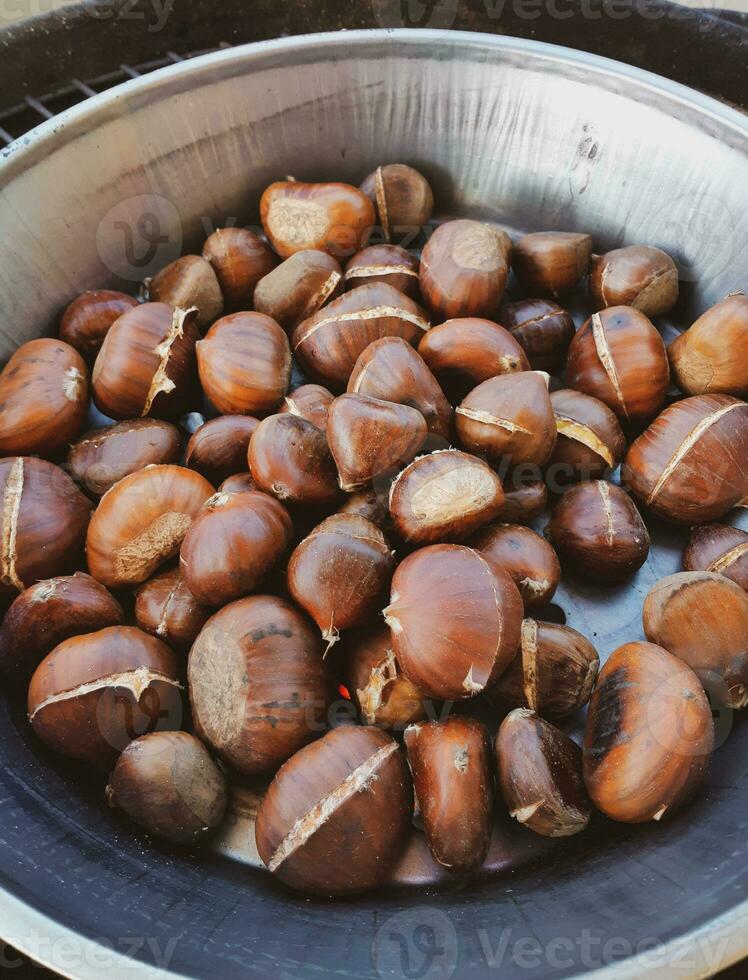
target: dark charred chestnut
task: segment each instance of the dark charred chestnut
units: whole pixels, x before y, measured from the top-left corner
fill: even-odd
[[[574,322],[570,314],[555,302],[545,299],[527,299],[502,306],[499,312],[499,320],[524,350],[533,369],[554,373],[564,364],[569,346],[575,332]]]
[[[149,299],[153,302],[165,303],[175,309],[189,310],[193,308],[197,310],[194,321],[199,330],[203,331],[222,315],[224,303],[221,289],[215,273],[211,265],[205,258],[195,255],[185,255],[172,262],[147,283]]]
[[[366,178],[360,189],[376,207],[378,217],[387,241],[398,240],[403,237],[416,237],[430,219],[434,205],[433,192],[427,180],[419,171],[405,164],[389,164],[378,168]]]
[[[559,584],[561,573],[558,557],[549,543],[529,528],[512,524],[496,524],[479,530],[469,541],[469,545],[488,557],[507,571],[519,589],[526,612],[551,600]]]
[[[683,557],[683,567],[685,571],[707,571],[720,574],[737,583],[744,591],[748,591],[748,533],[735,527],[716,524],[711,524],[694,528]]]
[[[672,258],[665,252],[652,246],[632,245],[610,251],[600,256],[594,256],[590,267],[588,285],[590,297],[596,310],[622,305],[636,308],[649,318],[665,314],[675,305],[679,295],[678,270]]]
[[[135,595],[134,615],[137,626],[144,631],[162,640],[174,650],[182,653],[187,652],[212,612],[208,607],[201,605],[190,591],[177,568],[172,568],[156,576],[140,586]]]
[[[390,628],[384,626],[364,631],[354,632],[343,640],[345,678],[350,692],[358,707],[364,724],[401,731],[410,724],[426,717],[426,705],[422,694],[401,672],[392,647]]]
[[[367,284],[384,283],[394,288],[415,300],[419,300],[419,259],[403,248],[393,245],[372,245],[360,251],[350,259],[346,266],[344,281],[348,289]]]
[[[274,269],[277,260],[264,240],[248,229],[232,227],[215,230],[208,238],[203,246],[202,257],[210,263],[219,285],[227,312],[245,311],[251,309],[257,284]]]
[[[249,440],[260,422],[255,417],[244,415],[224,415],[206,422],[193,433],[187,444],[185,456],[185,465],[201,474],[216,487],[229,477],[246,471]]]
[[[554,490],[559,490],[575,481],[600,479],[617,468],[626,452],[626,439],[615,414],[600,400],[571,389],[563,389],[550,393],[558,434],[556,445],[547,469],[547,479]]]
[[[292,255],[261,279],[254,290],[254,309],[271,317],[289,333],[301,322],[314,314],[341,291],[342,281],[342,271],[339,262],[325,251],[303,250]]]
[[[735,293],[708,309],[696,322],[669,345],[668,352],[675,382],[687,395],[722,393],[744,398],[748,395],[748,296],[742,293]]]
[[[281,500],[293,503],[325,506],[333,504],[339,495],[336,467],[324,433],[310,422],[291,413],[270,416],[261,422],[250,440],[248,459],[250,472],[259,489],[271,494]]]
[[[60,339],[77,350],[89,365],[93,363],[109,328],[126,311],[138,305],[138,299],[120,292],[105,290],[93,290],[82,293],[71,302],[64,312],[60,326]]]
[[[592,239],[588,234],[552,231],[527,234],[515,244],[512,256],[512,267],[522,287],[529,296],[557,299],[572,292],[581,278],[586,274],[592,253]]]
[[[149,465],[178,463],[181,457],[182,441],[179,429],[171,423],[155,419],[146,418],[126,421],[86,433],[71,446],[68,458],[67,468],[71,475],[86,491],[95,496],[101,496],[124,477]]]
[[[327,429],[328,412],[335,396],[327,389],[322,386],[314,384],[307,384],[295,389],[291,394],[287,395],[278,412],[283,413],[287,412],[305,419],[323,431]]]

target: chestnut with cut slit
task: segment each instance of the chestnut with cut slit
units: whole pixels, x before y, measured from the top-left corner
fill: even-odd
[[[342,282],[342,270],[339,262],[326,252],[314,250],[303,250],[292,255],[261,279],[254,291],[254,309],[271,317],[289,333],[302,321],[313,315],[341,292]]]
[[[185,255],[170,263],[153,278],[147,282],[148,296],[152,302],[165,303],[176,309],[197,309],[194,321],[199,330],[203,331],[222,315],[224,303],[222,291],[215,273],[211,265],[205,258],[195,255]]]
[[[176,652],[187,652],[212,612],[210,608],[199,603],[187,586],[178,568],[171,568],[157,575],[140,586],[135,595],[134,615],[137,626],[145,632],[162,640]]]
[[[516,243],[512,255],[512,267],[522,287],[529,296],[557,299],[570,293],[587,271],[592,253],[592,239],[588,234],[569,232],[550,231],[527,234]]]
[[[323,431],[327,430],[328,413],[335,396],[327,389],[320,385],[311,384],[301,386],[286,396],[279,410],[280,414],[287,412],[305,419]]]
[[[334,504],[339,495],[336,467],[324,433],[309,421],[298,416],[287,413],[270,416],[263,420],[254,433],[249,443],[248,460],[250,472],[259,489],[289,503],[325,506]]]
[[[678,271],[674,261],[667,253],[656,247],[643,245],[630,245],[593,257],[589,272],[588,287],[591,300],[597,310],[620,305],[633,307],[649,317],[658,316],[668,312],[675,304],[679,294]]]
[[[498,317],[499,321],[511,334],[525,352],[533,369],[556,373],[565,361],[569,345],[575,333],[574,321],[568,312],[552,300],[544,299],[527,299],[502,305]]]
[[[551,393],[551,399],[558,432],[557,442],[548,466],[547,479],[552,482],[553,489],[562,489],[570,483],[582,480],[600,479],[618,467],[626,451],[626,440],[616,415],[601,400],[571,389],[561,389]]]
[[[77,350],[90,366],[93,362],[111,325],[126,311],[139,305],[137,299],[122,292],[107,290],[91,290],[78,295],[66,309],[62,317],[60,327],[60,339]]]
[[[251,309],[257,283],[275,267],[277,259],[265,241],[249,229],[233,227],[228,227],[217,230],[210,235],[203,246],[202,257],[209,262],[217,279],[227,313]]]
[[[707,571],[720,574],[737,583],[744,591],[748,591],[748,532],[738,528],[719,524],[710,524],[697,527],[693,529],[683,557],[683,567],[685,571]]]
[[[508,572],[520,591],[523,601],[525,612],[551,601],[560,581],[561,570],[557,555],[549,543],[530,528],[520,525],[504,523],[483,528],[469,540],[468,544],[489,558]]]
[[[198,472],[216,487],[229,477],[247,471],[247,455],[250,438],[259,424],[259,420],[249,415],[224,415],[206,422],[193,433],[187,444],[185,455],[185,465]]]
[[[402,673],[392,647],[391,633],[387,625],[360,631],[355,631],[343,640],[343,659],[346,684],[360,711],[361,719],[364,724],[401,731],[410,724],[426,717],[426,705],[423,695]]]
[[[687,330],[678,336],[667,348],[675,383],[688,395],[711,393],[721,393],[744,398],[748,397],[748,296],[742,293],[734,293],[710,308]]]
[[[346,266],[344,280],[347,289],[373,283],[384,283],[389,285],[415,300],[419,299],[419,259],[405,249],[397,245],[372,245],[360,251],[349,260]]]
[[[388,242],[406,237],[413,238],[423,231],[433,212],[434,198],[430,184],[418,170],[405,164],[389,164],[378,168],[364,180],[360,189],[375,206],[385,237]]]

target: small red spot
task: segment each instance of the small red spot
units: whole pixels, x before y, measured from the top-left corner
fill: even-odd
[[[352,700],[350,693],[346,686],[340,684],[338,689],[343,698],[348,700]]]

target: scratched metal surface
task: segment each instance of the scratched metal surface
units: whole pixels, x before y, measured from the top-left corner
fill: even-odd
[[[52,331],[62,308],[80,289],[105,284],[130,288],[149,271],[201,242],[211,228],[232,218],[253,223],[260,190],[278,176],[359,180],[380,161],[405,159],[428,173],[444,214],[471,214],[501,221],[513,229],[578,228],[593,234],[598,251],[628,241],[652,242],[675,254],[686,286],[677,318],[683,323],[731,290],[744,285],[748,259],[748,135],[744,119],[719,105],[655,77],[566,50],[493,38],[412,31],[294,39],[209,56],[111,92],[49,123],[0,158],[0,356],[31,336]],[[729,743],[717,754],[706,792],[681,816],[658,827],[604,829],[565,846],[548,847],[516,828],[497,827],[495,863],[504,873],[478,880],[392,891],[332,904],[294,896],[243,862],[251,859],[248,822],[236,819],[220,853],[186,855],[141,838],[101,806],[101,786],[76,767],[63,767],[30,738],[19,707],[0,699],[0,932],[21,949],[41,923],[49,936],[113,939],[116,952],[134,957],[137,976],[158,975],[162,967],[187,976],[258,977],[496,976],[564,977],[597,970],[620,977],[675,974],[675,966],[631,956],[646,944],[684,944],[692,961],[684,976],[707,975],[710,955],[721,963],[745,954],[746,888],[748,884],[747,725],[719,718],[721,732],[733,725]],[[620,643],[641,636],[641,600],[652,581],[677,569],[683,534],[654,527],[655,548],[633,583],[611,592],[565,579],[556,600],[569,623],[591,636],[604,656]],[[525,940],[543,951],[529,963],[496,954],[508,932],[512,951]],[[428,961],[403,959],[399,937],[415,958],[421,926],[438,938]],[[432,881],[416,857],[400,880]],[[116,959],[106,972],[126,976],[129,961]],[[101,975],[82,957],[75,976]],[[547,954],[557,939],[564,941],[564,956]],[[158,957],[173,942],[168,962]]]

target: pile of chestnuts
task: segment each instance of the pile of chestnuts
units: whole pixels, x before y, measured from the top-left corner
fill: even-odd
[[[34,339],[17,349],[0,375],[1,594],[6,610],[0,633],[0,675],[9,697],[25,698],[30,726],[47,749],[76,761],[83,778],[102,779],[102,796],[147,832],[182,845],[197,845],[223,824],[233,787],[258,778],[269,783],[256,816],[256,846],[267,869],[293,888],[326,895],[358,892],[387,882],[413,834],[423,832],[435,862],[455,874],[476,872],[488,856],[498,808],[534,834],[561,838],[585,832],[596,810],[615,821],[642,822],[671,816],[700,786],[714,745],[712,705],[748,706],[748,533],[721,521],[748,493],[748,296],[736,292],[705,312],[667,348],[654,321],[678,303],[678,270],[669,254],[645,243],[597,254],[584,232],[540,231],[516,240],[495,224],[464,219],[433,225],[434,194],[426,178],[408,165],[379,166],[360,186],[283,180],[268,187],[260,201],[261,234],[238,226],[216,230],[198,254],[181,256],[144,284],[138,298],[105,289],[83,293],[63,312],[58,339]],[[628,581],[647,560],[651,515],[692,528],[681,572],[656,583],[643,602],[643,629],[602,664],[591,640],[553,618],[548,607],[563,575],[605,584]],[[589,318],[577,328],[566,306],[585,284]],[[582,745],[569,734],[587,711]]]

